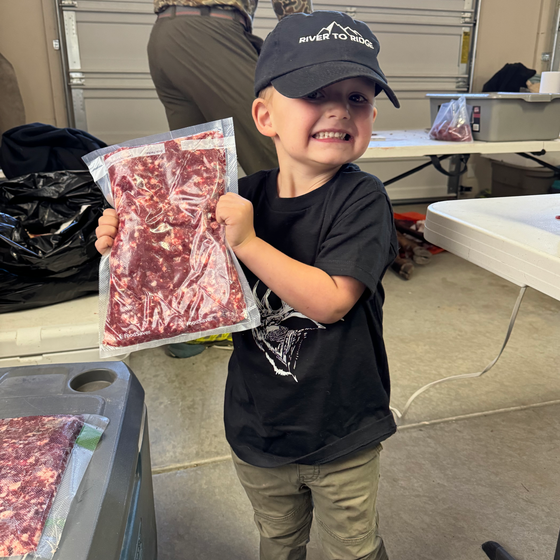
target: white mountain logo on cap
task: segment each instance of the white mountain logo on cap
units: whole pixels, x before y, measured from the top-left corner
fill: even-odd
[[[343,27],[339,24],[337,22],[333,21],[328,27],[325,27],[318,32],[318,35],[323,33],[325,32],[332,33],[333,31],[334,26],[340,30],[344,33],[356,35],[361,37],[361,34],[354,30],[349,27]]]
[[[307,43],[331,40],[331,39],[355,42],[362,44],[374,50],[374,47],[369,39],[364,39],[360,33],[349,27],[343,27],[334,20],[330,25],[324,27],[315,35],[310,35],[299,38],[299,43]]]

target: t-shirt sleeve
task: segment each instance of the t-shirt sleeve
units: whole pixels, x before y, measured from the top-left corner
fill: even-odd
[[[342,210],[320,247],[315,265],[332,276],[338,275],[353,277],[360,281],[373,293],[387,268],[397,255],[397,243],[391,204],[384,190],[368,190],[357,200]]]

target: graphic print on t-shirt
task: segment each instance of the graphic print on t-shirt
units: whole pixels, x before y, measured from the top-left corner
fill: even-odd
[[[262,298],[257,297],[257,289],[260,283],[258,280],[252,290],[261,316],[261,324],[252,331],[255,342],[272,366],[276,375],[287,376],[292,376],[294,380],[298,381],[295,372],[301,346],[310,331],[327,328],[326,327],[295,310],[282,300],[279,308],[275,309],[270,302],[271,290],[267,289]],[[313,325],[302,328],[292,329],[281,323],[293,318],[303,319]]]

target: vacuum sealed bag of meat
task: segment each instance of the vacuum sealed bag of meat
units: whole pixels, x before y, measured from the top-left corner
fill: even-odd
[[[107,418],[96,415],[53,415],[0,419],[0,557],[12,560],[51,560],[57,549],[72,501],[99,440],[108,422]]]
[[[229,191],[237,192],[237,165],[232,118],[139,139],[95,151],[83,158],[108,201],[116,209],[119,219],[119,229],[110,253],[102,258],[100,265],[100,315],[101,327],[100,358],[108,357],[170,343],[184,342],[206,336],[247,330],[260,324],[260,316],[252,294],[235,255],[226,244],[225,228],[217,222],[215,212],[219,197]]]
[[[466,142],[472,142],[473,138],[471,124],[472,107],[467,105],[465,96],[460,96],[458,99],[442,104],[437,114],[429,134],[429,138],[436,140]]]

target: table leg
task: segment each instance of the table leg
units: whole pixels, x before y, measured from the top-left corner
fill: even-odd
[[[555,172],[556,177],[560,176],[560,169],[556,166],[542,160],[533,156],[538,155],[542,155],[546,154],[546,150],[541,150],[541,152],[536,152],[532,154],[524,153],[517,153],[517,155],[536,162],[542,166],[546,168]]]
[[[461,169],[461,155],[454,155],[451,159],[450,168],[450,172],[452,175],[448,177],[448,186],[447,193],[458,196],[460,192],[460,187],[461,177],[460,173]]]
[[[414,168],[406,172],[394,177],[387,180],[383,181],[384,186],[388,186],[393,183],[405,178],[423,169],[432,165],[433,161],[431,160]],[[450,155],[445,155],[437,158],[440,162],[450,157]]]

